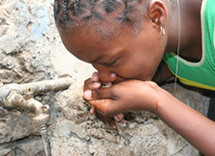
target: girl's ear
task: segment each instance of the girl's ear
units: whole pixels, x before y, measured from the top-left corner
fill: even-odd
[[[147,14],[153,25],[154,26],[159,28],[162,27],[164,28],[166,24],[167,18],[167,10],[166,5],[163,1],[159,0],[151,0],[149,3],[147,10]]]

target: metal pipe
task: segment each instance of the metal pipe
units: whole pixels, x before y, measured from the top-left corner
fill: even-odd
[[[29,83],[25,84],[18,84],[14,83],[12,84],[4,85],[1,87],[0,88],[0,106],[3,107],[11,107],[11,105],[5,105],[5,101],[6,97],[10,94],[11,91],[15,90],[21,94],[27,96],[29,93],[33,95],[40,93],[43,93],[51,91],[57,91],[67,89],[72,83],[72,79],[69,77],[65,77],[67,78],[61,78],[53,80],[47,80],[36,82]]]

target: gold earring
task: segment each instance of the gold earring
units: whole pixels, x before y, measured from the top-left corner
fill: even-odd
[[[164,28],[161,26],[160,25],[160,30],[163,36],[165,36],[166,33]]]

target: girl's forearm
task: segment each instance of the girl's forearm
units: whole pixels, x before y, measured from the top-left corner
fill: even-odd
[[[158,116],[172,128],[181,135],[189,142],[199,150],[203,153],[208,156],[215,156],[215,122],[212,121],[207,118],[200,113],[191,108],[180,101],[173,96],[165,90],[161,89],[159,96],[157,112],[156,112]]]

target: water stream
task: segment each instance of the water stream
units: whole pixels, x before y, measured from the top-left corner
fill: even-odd
[[[44,147],[45,155],[46,156],[50,156],[50,153],[48,147],[49,146],[46,140],[47,140],[46,137],[47,136],[41,135]]]
[[[49,139],[48,137],[46,125],[41,125],[40,128],[40,132],[42,139],[44,148],[45,156],[51,156],[50,148]]]
[[[128,145],[128,141],[125,136],[125,135],[122,131],[121,126],[117,121],[116,124],[118,128],[118,132],[120,137],[119,148],[123,148],[124,146],[128,146],[129,144]]]

